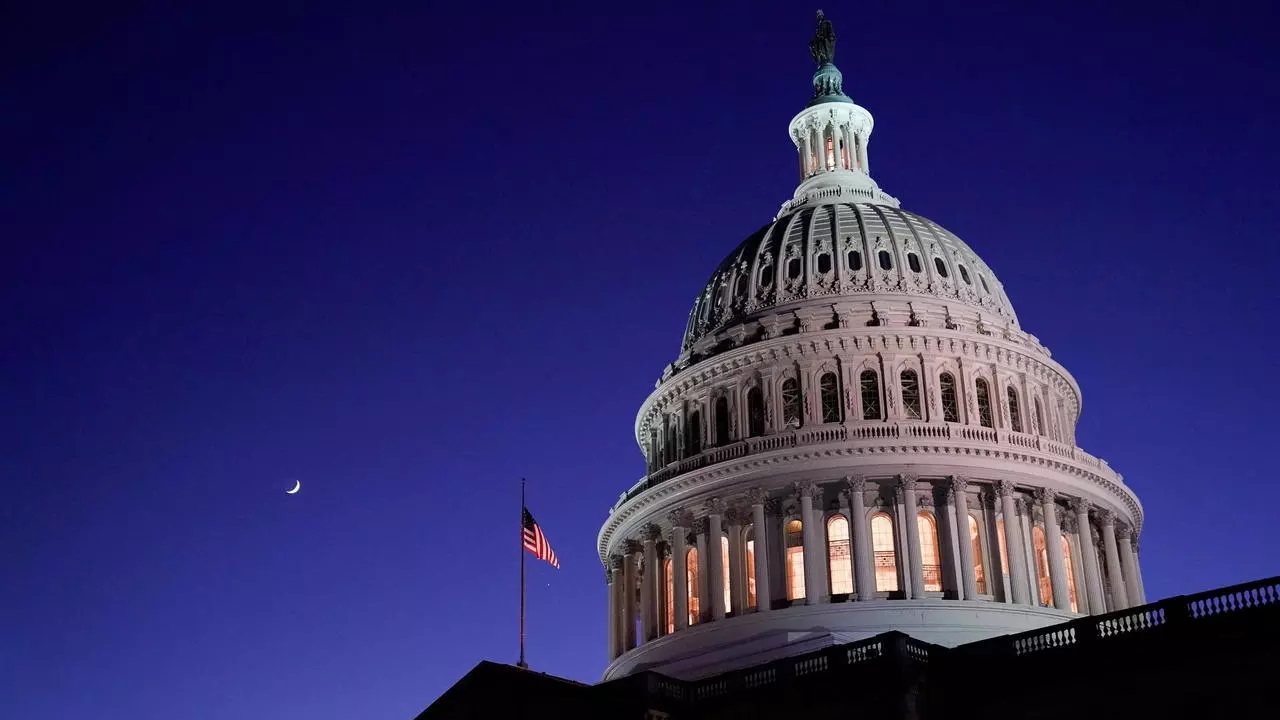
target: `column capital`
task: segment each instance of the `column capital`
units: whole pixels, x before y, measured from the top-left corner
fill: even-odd
[[[1113,512],[1104,508],[1097,508],[1096,513],[1100,523],[1104,526],[1115,526],[1115,516]]]
[[[1133,533],[1132,527],[1124,523],[1117,523],[1115,531],[1118,540],[1123,541],[1131,540]]]
[[[962,493],[966,491],[969,484],[969,481],[967,477],[960,475],[949,475],[947,485],[950,491],[957,493]]]
[[[1057,494],[1053,489],[1045,487],[1035,488],[1034,495],[1036,501],[1046,506],[1050,506],[1054,504]]]
[[[778,498],[767,498],[764,505],[767,516],[776,518],[783,516],[782,504]]]
[[[737,506],[734,505],[726,507],[723,514],[724,521],[729,526],[735,526],[740,524],[743,518],[743,514]]]
[[[662,528],[657,523],[649,523],[642,529],[643,536],[646,542],[655,542],[663,537]]]
[[[1002,479],[996,481],[994,484],[995,491],[1000,497],[1004,497],[1012,495],[1015,489],[1015,485],[1010,481]]]
[[[705,518],[696,518],[692,524],[692,530],[695,535],[700,535],[708,532],[709,526],[707,519]]]
[[[624,559],[623,555],[615,553],[608,556],[608,562],[610,570],[618,571],[622,570]]]
[[[624,554],[629,555],[636,553],[642,552],[643,548],[642,544],[638,541],[633,539],[626,539],[623,543]]]
[[[747,496],[751,505],[764,505],[769,499],[769,494],[767,490],[759,487],[749,489]]]
[[[705,509],[708,515],[723,515],[726,509],[726,503],[720,497],[711,497],[705,503]]]
[[[692,519],[687,511],[679,510],[668,513],[667,518],[669,524],[673,529],[687,529],[692,524]]]
[[[800,497],[807,497],[812,498],[819,496],[819,489],[816,483],[809,481],[796,481],[793,485],[794,492]]]
[[[1083,498],[1077,497],[1070,497],[1068,500],[1068,504],[1072,512],[1078,515],[1082,515],[1087,516],[1091,508],[1091,504]]]
[[[845,476],[846,488],[849,493],[861,493],[865,492],[867,482],[865,476],[859,475]]]

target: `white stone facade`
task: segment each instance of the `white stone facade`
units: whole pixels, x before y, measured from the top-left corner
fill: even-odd
[[[790,123],[798,152],[801,184],[776,220],[750,236],[722,262],[694,303],[680,352],[638,414],[635,430],[649,473],[622,495],[600,532],[598,546],[609,584],[609,679],[647,668],[684,678],[700,677],[894,629],[929,642],[952,645],[1056,623],[1080,613],[1098,614],[1145,602],[1136,548],[1143,515],[1138,499],[1108,465],[1074,445],[1082,397],[1074,379],[1031,334],[1025,333],[996,275],[964,242],[933,222],[902,209],[870,179],[866,150],[873,120],[865,109],[844,101],[813,103]],[[839,76],[820,68],[826,91]]]

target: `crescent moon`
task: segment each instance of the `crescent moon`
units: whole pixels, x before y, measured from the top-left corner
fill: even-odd
[[[286,491],[287,494],[295,494],[300,491],[301,484],[300,480],[295,480],[295,486],[290,490]]]

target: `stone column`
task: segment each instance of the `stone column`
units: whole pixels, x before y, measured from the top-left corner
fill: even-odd
[[[772,609],[772,596],[770,590],[768,555],[770,544],[768,540],[769,534],[765,514],[765,507],[768,497],[766,492],[758,487],[750,491],[749,496],[752,512],[754,550],[753,554],[754,564],[757,611],[764,612]]]
[[[707,520],[705,517],[695,520],[693,529],[695,546],[697,551],[697,572],[695,593],[699,600],[697,622],[701,623],[710,619],[710,599],[709,589]]]
[[[1038,560],[1034,552],[1032,533],[1034,525],[1034,513],[1033,502],[1029,497],[1019,496],[1016,500],[1016,505],[1019,516],[1019,522],[1022,532],[1019,542],[1019,546],[1023,555],[1028,572],[1029,596],[1033,605],[1039,605],[1039,593]]]
[[[902,526],[907,538],[908,562],[910,573],[910,598],[924,598],[924,585],[918,515],[919,515],[916,494],[917,477],[913,475],[899,475],[897,491],[900,495],[905,517],[902,521]]]
[[[1112,605],[1115,611],[1127,609],[1129,605],[1116,539],[1116,528],[1114,514],[1108,510],[1100,510],[1099,512],[1107,574],[1110,584]]]
[[[707,543],[707,556],[708,588],[712,621],[724,619],[726,610],[724,600],[724,572],[722,548],[722,518],[725,508],[724,502],[718,498],[712,498],[706,502],[708,532]]]
[[[728,508],[725,514],[725,519],[728,524],[730,592],[731,610],[736,617],[742,615],[745,609],[746,583],[742,521],[744,514],[737,508]]]
[[[1126,593],[1130,607],[1136,607],[1144,604],[1138,587],[1136,559],[1133,552],[1132,529],[1129,525],[1120,525],[1116,530],[1120,558],[1125,581]]]
[[[813,499],[818,492],[817,484],[797,482],[794,487],[798,495],[801,514],[805,588],[805,605],[819,604],[825,594],[820,587],[820,577],[818,565],[821,560],[820,549],[815,541]]]
[[[642,548],[639,542],[632,540],[624,540],[622,598],[623,616],[622,639],[624,652],[637,647],[636,625],[637,615],[636,599],[637,579],[637,565]]]
[[[945,554],[943,590],[954,592],[956,600],[972,599],[973,594],[966,594],[963,577],[963,561],[961,555],[961,546],[965,544],[968,538],[968,529],[967,522],[962,525],[957,521],[959,517],[956,512],[956,494],[951,484],[947,482],[942,489],[943,502],[941,508],[936,507],[938,493],[934,493],[937,524],[943,536],[940,540],[942,544],[940,551]]]
[[[1072,498],[1070,506],[1076,516],[1078,540],[1084,573],[1084,584],[1088,607],[1091,614],[1104,614],[1106,606],[1103,597],[1101,579],[1097,561],[1097,554],[1093,544],[1092,532],[1089,517],[1090,504],[1082,498]],[[1078,586],[1077,593],[1081,592]]]
[[[978,594],[976,582],[975,563],[972,539],[969,532],[969,516],[967,492],[967,480],[960,476],[952,476],[948,494],[954,496],[954,521],[959,538],[960,573],[963,592],[960,599],[977,599]]]
[[[660,597],[660,589],[658,583],[661,573],[658,565],[657,542],[662,535],[657,525],[649,524],[644,528],[643,541],[644,564],[641,580],[641,622],[643,641],[645,642],[655,639],[658,635],[659,614],[658,609],[658,601]]]
[[[1009,604],[1012,600],[1007,567],[1000,550],[1000,536],[998,526],[997,510],[1000,502],[999,497],[993,486],[987,485],[980,489],[978,500],[982,510],[987,552],[989,559],[988,590],[996,601]]]
[[[866,482],[863,476],[847,477],[850,512],[851,536],[853,542],[853,560],[856,595],[857,600],[873,600],[875,591],[874,557],[869,525],[866,514],[865,493]]]
[[[1013,482],[1001,480],[996,482],[996,490],[1000,498],[1002,510],[1007,553],[1010,567],[1010,584],[1014,604],[1031,605],[1025,553],[1023,551],[1023,535],[1015,503]]]
[[[610,662],[621,654],[620,630],[621,626],[620,614],[621,610],[620,604],[621,596],[623,559],[619,554],[609,555],[607,575],[609,595],[608,628],[608,649]]]
[[[674,512],[668,515],[672,527],[670,533],[670,542],[672,550],[672,575],[674,627],[677,632],[688,627],[688,615],[687,548],[686,544],[687,522],[682,513]]]
[[[1070,611],[1070,600],[1066,568],[1060,528],[1056,514],[1056,493],[1048,488],[1041,488],[1036,491],[1036,496],[1041,505],[1044,518],[1044,528],[1054,606],[1058,609]]]
[[[1135,531],[1132,538],[1132,550],[1134,570],[1133,579],[1137,586],[1138,598],[1142,604],[1146,604],[1147,602],[1139,559],[1139,537],[1137,532]]]

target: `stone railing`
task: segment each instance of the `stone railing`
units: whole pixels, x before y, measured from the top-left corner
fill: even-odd
[[[1060,443],[1043,436],[954,423],[882,422],[826,424],[752,437],[708,449],[660,468],[643,478],[621,495],[615,509],[638,494],[663,482],[698,469],[762,452],[833,443],[861,443],[869,441],[912,439],[926,439],[997,445],[1028,450],[1068,460],[1106,475],[1114,474],[1106,462],[1076,447]]]

